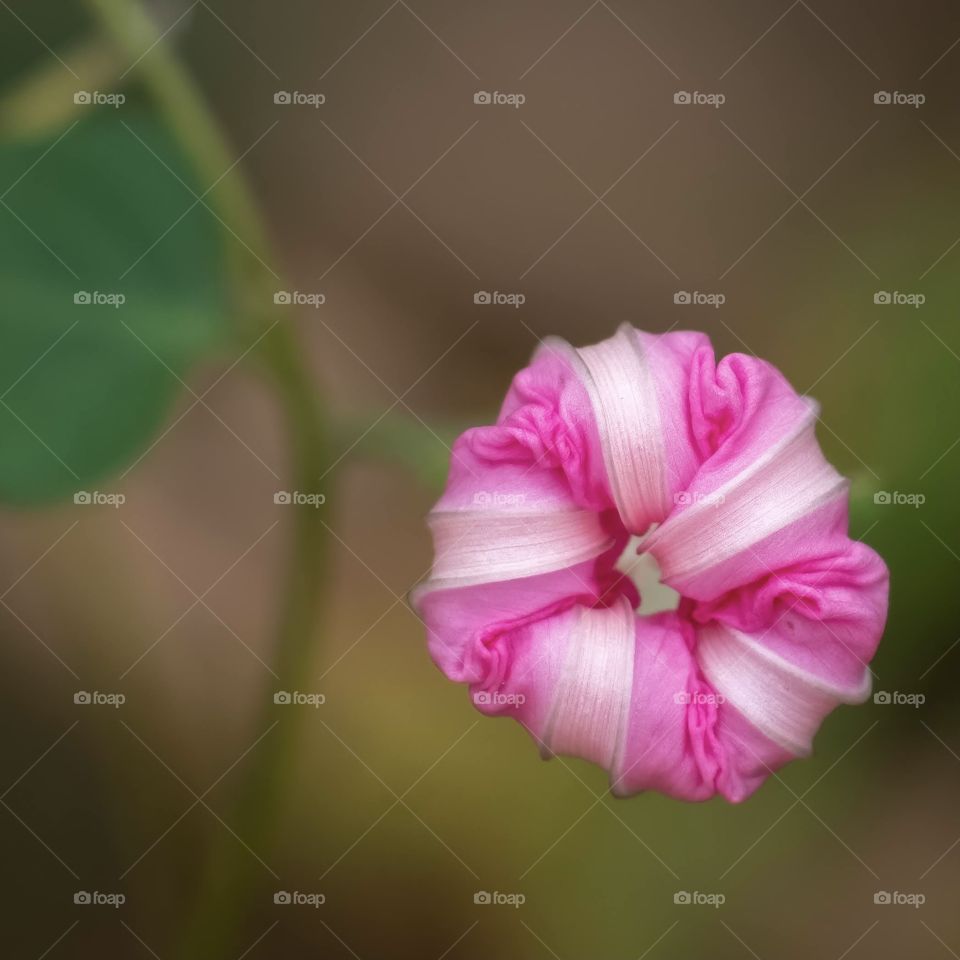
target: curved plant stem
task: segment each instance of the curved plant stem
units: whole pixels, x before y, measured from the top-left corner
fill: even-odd
[[[327,429],[312,378],[288,325],[273,323],[265,313],[277,284],[267,264],[272,259],[269,238],[254,200],[216,121],[195,82],[163,41],[161,33],[138,0],[86,0],[104,32],[132,63],[205,183],[218,184],[210,196],[211,205],[248,246],[230,244],[230,269],[238,332],[249,342],[259,340],[257,349],[274,383],[288,429],[296,490],[313,491],[329,462]],[[268,874],[250,851],[269,861],[278,804],[296,755],[301,711],[287,711],[246,763],[236,809],[228,820],[235,836],[218,829],[202,869],[193,914],[177,956],[187,960],[232,956],[253,893]],[[284,587],[274,668],[279,679],[264,691],[258,726],[251,741],[272,726],[276,718],[272,695],[277,686],[293,690],[304,686],[320,614],[320,600],[328,559],[328,534],[319,509],[291,506],[296,518]]]

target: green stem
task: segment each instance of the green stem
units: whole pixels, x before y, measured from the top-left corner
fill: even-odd
[[[328,559],[328,534],[319,509],[297,505],[297,521],[284,582],[285,589],[274,666],[278,679],[269,683],[262,696],[260,716],[255,737],[268,730],[279,717],[272,696],[277,689],[305,689],[319,615],[319,605]],[[254,911],[253,894],[259,890],[263,904],[270,904],[270,893],[285,886],[271,877],[235,837],[222,828],[214,835],[212,851],[206,861],[192,917],[177,956],[189,960],[235,955],[242,945],[237,941],[245,917]],[[282,802],[282,790],[296,762],[304,711],[287,709],[256,751],[239,788],[236,807],[228,822],[238,838],[273,868],[270,855],[275,846],[276,813]],[[306,375],[291,338],[272,339],[268,349],[269,362],[289,425],[297,490],[312,491],[327,467],[311,382]]]
[[[82,115],[84,107],[73,100],[78,81],[73,74],[65,71],[61,62],[47,57],[34,66],[0,94],[0,138],[7,140],[28,140],[57,134]],[[84,38],[63,54],[66,61],[76,66],[88,89],[105,89],[126,66],[117,48],[103,37]]]
[[[231,275],[240,332],[247,337],[263,335],[257,351],[273,380],[288,428],[296,489],[312,492],[329,464],[327,428],[310,372],[303,363],[301,351],[287,324],[272,325],[264,313],[276,287],[273,272],[264,265],[271,260],[271,246],[256,203],[198,86],[162,40],[160,32],[138,0],[86,0],[105,33],[129,59],[188,154],[203,182],[219,183],[209,198],[219,214],[249,246],[231,245]],[[256,737],[277,720],[272,695],[275,689],[304,687],[320,615],[320,602],[328,560],[328,534],[319,509],[298,505],[284,587],[275,662],[277,676],[263,693]],[[222,829],[216,833],[200,879],[194,912],[177,956],[186,960],[234,955],[243,919],[264,868],[237,840]],[[296,760],[300,711],[289,711],[252,755],[230,823],[237,836],[268,862],[281,788]]]

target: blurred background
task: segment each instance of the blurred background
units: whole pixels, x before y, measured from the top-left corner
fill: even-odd
[[[4,951],[10,957],[516,957],[882,957],[959,955],[960,719],[955,685],[960,654],[960,281],[960,21],[955,3],[526,1],[279,3],[174,0],[0,1],[0,499],[0,585]],[[423,519],[442,486],[449,442],[466,425],[492,421],[509,381],[544,335],[586,344],[610,335],[623,320],[648,330],[704,329],[720,354],[741,350],[767,358],[822,405],[821,444],[854,486],[853,532],[880,551],[892,569],[891,618],[874,667],[878,702],[839,710],[823,727],[813,759],[791,765],[742,806],[607,797],[603,772],[576,761],[544,762],[517,724],[479,720],[466,695],[434,669],[405,593],[428,572],[431,550]],[[674,903],[681,891],[712,896],[715,905]],[[512,903],[475,903],[479,892],[506,894]]]

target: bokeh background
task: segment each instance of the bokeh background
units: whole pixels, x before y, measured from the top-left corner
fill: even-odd
[[[0,585],[4,954],[11,957],[524,957],[882,957],[959,955],[960,724],[955,682],[960,655],[960,281],[960,17],[953,2],[727,2],[355,0],[349,3],[161,2],[147,4],[148,30],[128,0],[0,2],[1,473]],[[512,375],[546,334],[585,344],[608,336],[622,320],[650,330],[705,329],[719,353],[744,350],[767,358],[824,407],[819,439],[853,484],[852,532],[879,550],[892,570],[891,614],[873,685],[895,702],[840,709],[823,727],[812,759],[792,765],[741,806],[607,797],[603,773],[577,761],[542,762],[518,725],[483,720],[432,665],[406,595],[431,563],[423,517],[440,490],[450,439],[466,425],[491,421]],[[328,438],[308,492],[325,496],[319,508],[274,503],[294,486],[284,378],[264,371],[260,335],[275,324],[295,337],[294,357],[314,387]],[[302,664],[283,660],[279,607],[303,557],[290,564],[300,522],[321,530],[328,558]],[[231,213],[229,187],[244,178],[267,226],[264,246]],[[170,119],[183,94],[157,64],[179,61],[211,110]],[[191,146],[213,135],[210,116],[230,147],[222,179],[194,161]],[[74,304],[75,291],[125,293],[122,307]],[[678,890],[724,895],[722,907],[674,904]],[[522,907],[475,904],[478,890],[523,895]],[[323,695],[323,706],[273,704],[282,690]],[[722,106],[674,103],[676,92],[724,94]],[[478,291],[523,295],[521,306],[474,303]],[[926,898],[921,907],[873,902],[881,890]],[[125,498],[121,506],[74,503],[78,490]],[[522,105],[474,103],[478,90],[525,97]],[[74,703],[77,692],[124,696],[122,706]],[[80,892],[124,896],[122,906],[74,903]],[[278,893],[323,894],[323,905],[274,903]],[[244,271],[263,277],[255,295],[241,289]],[[126,97],[75,103],[77,91]],[[901,493],[914,502],[875,502],[878,492]]]

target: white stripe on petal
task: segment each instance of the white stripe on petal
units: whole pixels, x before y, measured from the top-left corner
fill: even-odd
[[[644,548],[655,556],[665,581],[669,582],[699,574],[748,549],[845,493],[848,483],[822,456],[814,432],[818,408],[810,400],[808,411],[787,434],[742,471],[715,490],[691,493],[692,505],[673,514],[645,541]]]
[[[635,641],[635,619],[630,603],[623,598],[610,608],[580,608],[577,617],[565,638],[546,638],[567,644],[542,742],[544,754],[575,756],[597,763],[611,772],[619,768],[627,734],[633,681]]]
[[[807,756],[812,748],[812,740],[825,716],[840,703],[862,703],[869,695],[872,680],[869,671],[865,669],[861,686],[855,689],[844,689],[831,684],[794,665],[750,636],[717,623],[712,623],[699,630],[696,651],[702,672],[714,689],[720,695],[768,738],[796,756]]]
[[[434,537],[435,555],[431,579],[434,586],[453,587],[508,580],[560,570],[599,555],[612,546],[613,539],[602,527],[598,515],[591,511],[570,509],[529,513],[481,511],[434,512],[427,518]]]
[[[623,324],[614,336],[595,345],[575,350],[563,341],[550,339],[545,342],[546,348],[556,350],[569,361],[578,374],[589,396],[599,432],[605,465],[613,497],[622,521],[631,533],[641,534],[669,512],[670,503],[665,474],[665,445],[656,391],[651,370],[637,331],[628,324]]]

